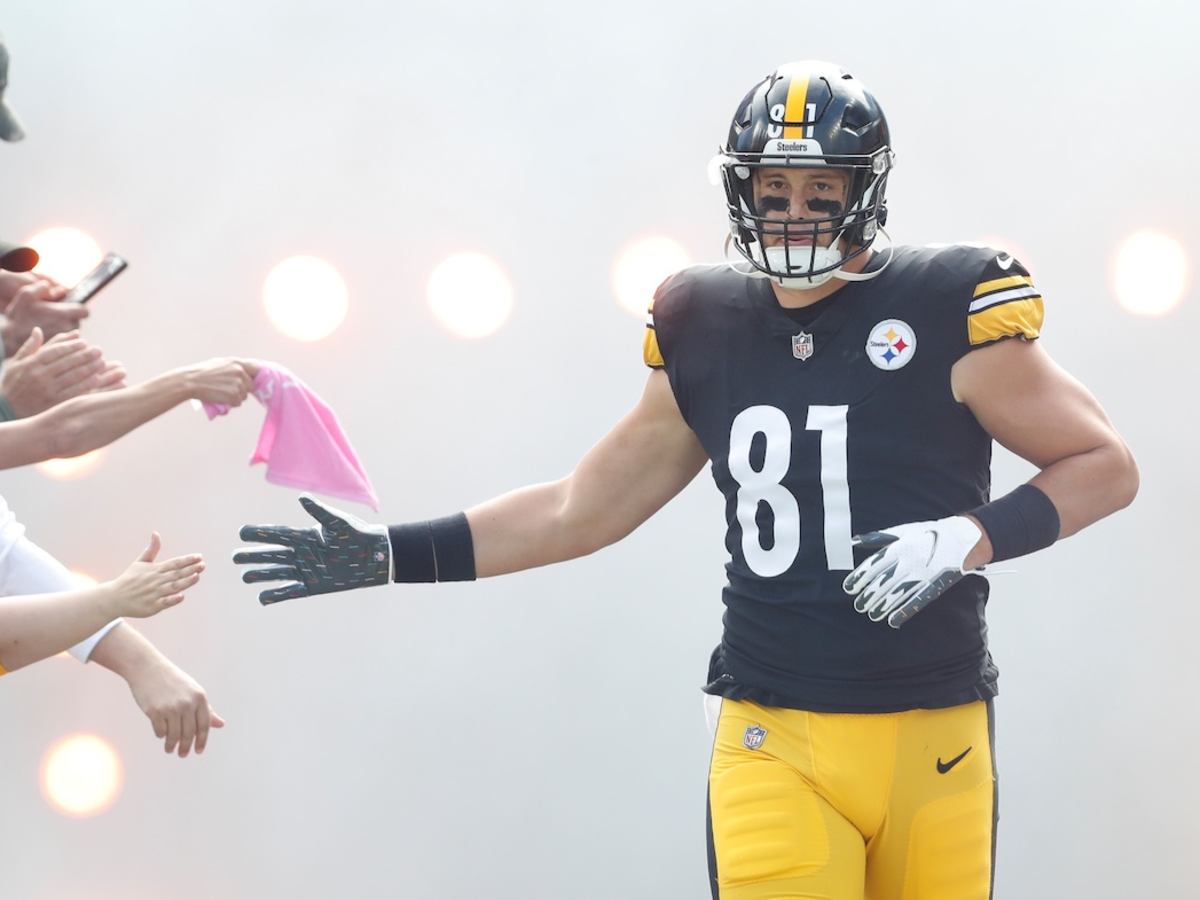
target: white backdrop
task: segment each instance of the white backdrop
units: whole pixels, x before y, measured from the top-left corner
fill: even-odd
[[[724,231],[722,199],[704,171],[743,92],[778,63],[807,56],[839,61],[872,87],[887,109],[899,158],[890,189],[892,234],[903,243],[1008,236],[1022,248],[1047,299],[1046,348],[1098,395],[1140,459],[1144,487],[1132,509],[1034,558],[993,583],[992,647],[1003,673],[997,708],[1002,791],[997,898],[1198,897],[1194,689],[1197,595],[1179,565],[1193,554],[1197,295],[1169,319],[1133,319],[1115,306],[1108,272],[1115,245],[1136,227],[1165,229],[1194,251],[1197,140],[1195,6],[1155,0],[1109,13],[1063,0],[998,4],[609,2],[599,5],[252,0],[179,3],[9,0],[1,25],[13,58],[8,96],[30,137],[0,150],[0,233],[17,240],[53,223],[79,226],[133,261],[128,273],[96,301],[86,332],[138,380],[180,363],[228,352],[278,360],[304,376],[339,412],[394,522],[448,513],[513,487],[560,476],[640,395],[642,326],[613,303],[608,272],[615,251],[638,233],[673,234],[699,261],[716,258]],[[142,629],[205,686],[229,724],[200,759],[166,757],[116,677],[53,659],[0,682],[0,895],[17,900],[206,900],[210,898],[705,898],[704,799],[708,748],[698,689],[721,625],[722,503],[706,475],[625,543],[574,564],[468,585],[395,587],[261,608],[228,559],[242,522],[303,522],[295,497],[245,466],[261,420],[256,408],[212,424],[185,406],[113,446],[91,477],[58,483],[31,469],[0,473],[0,489],[37,541],[75,568],[114,576],[158,527],[170,552],[203,551],[211,566],[188,602]],[[495,338],[471,343],[445,335],[424,306],[424,282],[437,259],[460,248],[488,251],[509,267],[517,292],[514,317]],[[337,265],[351,287],[350,317],[329,340],[306,346],[279,336],[264,319],[258,291],[269,266],[292,253],[317,253]],[[37,765],[50,742],[75,730],[99,733],[123,756],[127,782],[113,810],[92,820],[64,819],[40,798]],[[999,455],[996,488],[1013,487],[1030,469]]]

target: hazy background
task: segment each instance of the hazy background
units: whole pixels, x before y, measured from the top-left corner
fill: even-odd
[[[8,95],[30,137],[0,150],[0,233],[16,241],[47,225],[76,225],[133,261],[129,272],[95,301],[86,332],[138,380],[187,361],[238,352],[294,368],[336,408],[382,498],[381,522],[443,515],[515,486],[559,477],[640,395],[642,325],[613,302],[609,273],[615,251],[640,233],[672,234],[699,260],[716,259],[725,230],[722,197],[704,171],[743,92],[780,62],[809,57],[837,60],[873,88],[888,112],[899,159],[889,190],[892,236],[904,243],[1011,237],[1047,298],[1046,348],[1096,392],[1140,460],[1144,483],[1135,507],[994,580],[991,643],[1004,677],[997,707],[1002,793],[997,898],[1187,898],[1199,896],[1195,680],[1200,602],[1186,567],[1194,552],[1198,311],[1195,290],[1170,318],[1136,319],[1116,307],[1109,280],[1114,247],[1135,228],[1156,227],[1195,247],[1199,12],[1184,1],[1115,6],[1066,2],[801,4],[662,2],[455,4],[258,0],[180,3],[8,0],[0,24],[13,57]],[[201,758],[166,757],[120,680],[97,667],[53,659],[0,682],[0,896],[17,900],[120,900],[236,898],[707,898],[703,811],[709,746],[698,690],[721,624],[723,505],[707,474],[625,543],[574,564],[473,584],[390,588],[261,607],[228,560],[242,522],[305,522],[294,495],[245,465],[262,420],[255,403],[212,425],[185,405],[116,444],[89,478],[59,483],[31,469],[0,473],[0,490],[35,540],[73,567],[106,578],[118,573],[157,527],[171,552],[205,552],[210,570],[185,605],[140,627],[201,683],[228,724]],[[423,292],[433,264],[460,248],[486,251],[506,265],[517,291],[507,327],[482,342],[452,338],[431,319]],[[303,345],[276,333],[261,311],[260,284],[272,264],[297,252],[321,255],[339,267],[351,290],[350,316],[329,340]],[[125,763],[124,793],[108,814],[76,821],[51,810],[38,791],[38,762],[52,741],[79,730],[110,740]],[[1029,475],[1029,467],[999,456],[995,483],[1004,491]]]

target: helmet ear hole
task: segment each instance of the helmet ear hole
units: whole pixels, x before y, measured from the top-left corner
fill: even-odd
[[[851,132],[857,135],[866,127],[871,124],[868,114],[866,109],[856,104],[849,104],[845,109],[842,121],[842,127]]]

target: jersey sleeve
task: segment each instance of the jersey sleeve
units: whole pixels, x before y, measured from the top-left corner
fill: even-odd
[[[647,311],[646,325],[643,343],[643,358],[646,365],[651,368],[663,368],[665,364],[661,353],[656,334],[653,310],[654,310],[654,300],[653,298]]]
[[[1021,263],[1007,253],[990,254],[975,282],[967,313],[967,332],[968,350],[1006,339],[1016,337],[1026,340],[1034,340],[1040,336],[1044,317],[1043,299],[1030,274]]]
[[[651,300],[647,311],[646,328],[643,341],[643,358],[646,365],[652,369],[665,367],[665,362],[661,349],[656,328],[656,320],[655,316],[656,304],[662,309],[662,299],[674,282],[678,280],[678,273],[666,279],[657,287]]]

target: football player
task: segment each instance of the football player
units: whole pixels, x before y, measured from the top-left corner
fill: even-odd
[[[679,492],[707,463],[727,505],[724,637],[712,656],[707,691],[714,701],[715,743],[709,779],[709,856],[713,895],[724,900],[787,898],[982,900],[991,894],[996,816],[992,710],[998,676],[986,645],[984,564],[1041,550],[1131,502],[1139,480],[1132,456],[1091,393],[1051,361],[1039,343],[1044,303],[1028,271],[1008,253],[972,246],[875,248],[886,217],[885,190],[894,163],[887,122],[873,93],[835,65],[808,61],[783,66],[752,88],[738,107],[718,163],[738,263],[688,268],[667,280],[654,296],[643,354],[652,370],[638,404],[560,481],[526,487],[447,518],[385,527],[366,524],[304,497],[316,527],[245,526],[240,536],[279,548],[240,551],[234,561],[264,566],[244,572],[245,582],[287,581],[260,594],[263,603],[396,581],[450,581],[497,575],[585,555],[623,538]],[[1035,464],[1040,473],[1006,496],[990,500],[990,454],[994,440]]]

